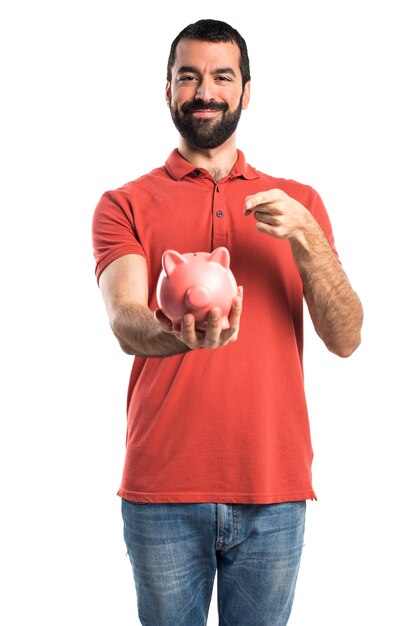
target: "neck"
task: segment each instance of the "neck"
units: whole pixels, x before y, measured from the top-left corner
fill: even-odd
[[[212,149],[204,149],[192,147],[180,136],[179,152],[186,160],[197,168],[206,169],[217,183],[229,174],[233,167],[237,159],[237,152],[235,138],[235,133],[225,142],[219,147]]]

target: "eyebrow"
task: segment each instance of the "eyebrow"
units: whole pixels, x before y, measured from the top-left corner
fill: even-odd
[[[233,76],[234,77],[236,77],[236,74],[232,67],[221,67],[211,72],[212,75],[221,74],[229,74]],[[200,70],[195,66],[182,65],[178,70],[178,73],[187,73],[187,72],[200,74]]]

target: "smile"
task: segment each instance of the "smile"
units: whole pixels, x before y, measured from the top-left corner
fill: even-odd
[[[205,109],[207,110],[200,110],[194,111],[191,113],[193,117],[206,118],[210,118],[214,117],[220,113],[220,111],[218,110],[211,110]]]

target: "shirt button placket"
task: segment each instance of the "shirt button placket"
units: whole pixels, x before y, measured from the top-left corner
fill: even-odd
[[[215,248],[226,244],[228,239],[226,226],[225,213],[225,208],[223,205],[223,196],[220,185],[216,185],[213,197],[213,247]]]

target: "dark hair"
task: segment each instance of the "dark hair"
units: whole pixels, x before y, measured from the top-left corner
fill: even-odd
[[[245,41],[239,32],[226,23],[221,21],[209,19],[205,19],[189,25],[182,30],[172,42],[167,67],[167,81],[171,83],[172,74],[172,70],[175,60],[176,48],[179,41],[186,38],[190,39],[206,41],[216,43],[232,42],[237,44],[240,50],[240,67],[243,86],[250,80],[250,73],[249,60],[247,48]]]

